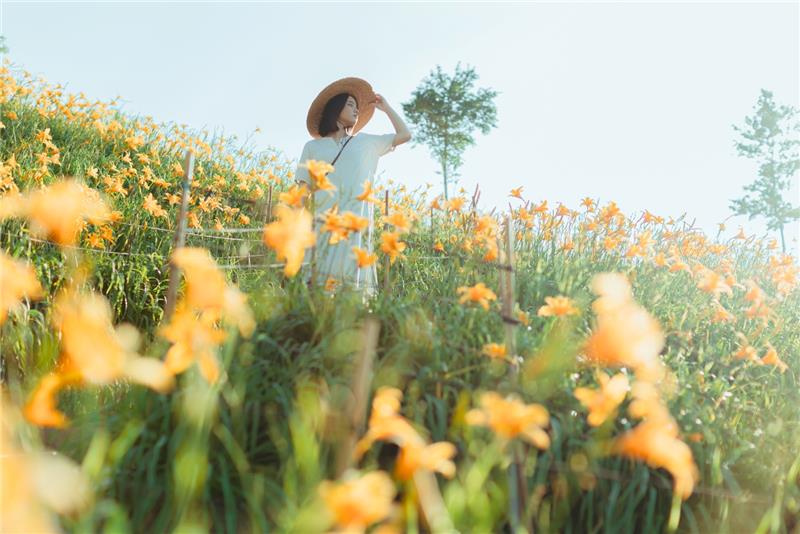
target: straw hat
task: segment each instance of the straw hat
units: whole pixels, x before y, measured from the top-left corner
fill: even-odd
[[[325,106],[330,99],[340,93],[350,93],[356,98],[358,109],[358,117],[352,131],[353,135],[365,126],[374,113],[376,96],[370,84],[365,80],[355,77],[345,77],[331,83],[320,92],[312,102],[307,115],[307,128],[312,137],[317,138],[321,137],[318,130]]]

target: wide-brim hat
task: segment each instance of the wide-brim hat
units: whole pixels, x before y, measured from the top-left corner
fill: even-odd
[[[355,77],[345,77],[331,83],[320,92],[312,102],[307,115],[307,128],[312,137],[320,138],[319,128],[322,115],[325,106],[330,99],[340,93],[350,93],[356,99],[358,108],[358,118],[352,130],[352,136],[367,124],[374,113],[376,96],[370,84],[365,80]]]

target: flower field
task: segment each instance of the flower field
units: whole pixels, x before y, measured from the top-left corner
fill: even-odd
[[[800,532],[800,270],[795,259],[778,251],[777,241],[739,234],[729,239],[710,238],[682,219],[621,212],[614,202],[586,198],[575,208],[528,197],[525,185],[510,191],[508,211],[484,213],[476,208],[479,190],[445,199],[425,187],[410,191],[401,183],[365,184],[360,200],[377,204],[375,252],[353,248],[351,259],[361,267],[376,263],[381,290],[367,299],[332,277],[308,286],[305,252],[316,245],[347,246],[350,234],[366,230],[366,219],[332,209],[313,218],[314,198],[334,190],[325,161],[292,162],[273,150],[258,152],[227,139],[123,113],[114,102],[91,102],[5,62],[0,72],[0,309],[2,388],[0,531],[5,532],[636,532]],[[292,180],[296,163],[306,165],[313,183],[303,187]],[[170,274],[179,291],[170,295]]]

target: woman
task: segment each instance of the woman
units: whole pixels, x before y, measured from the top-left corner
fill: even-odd
[[[304,145],[295,173],[295,181],[311,184],[308,169],[301,165],[311,159],[333,163],[335,169],[327,175],[330,182],[337,187],[335,191],[318,191],[314,194],[315,212],[318,219],[330,208],[337,206],[339,215],[349,211],[369,220],[367,232],[352,232],[349,237],[334,244],[329,244],[330,234],[319,232],[321,224],[317,223],[316,268],[316,283],[322,285],[330,278],[334,278],[338,285],[361,289],[365,295],[374,295],[377,287],[376,264],[358,269],[353,247],[358,247],[373,253],[372,241],[374,204],[355,198],[362,193],[365,180],[373,182],[379,158],[411,139],[411,134],[402,119],[381,95],[374,93],[369,83],[359,78],[349,77],[335,81],[322,90],[312,103],[307,116],[307,129],[313,138]],[[358,133],[371,118],[375,108],[386,113],[394,126],[396,132],[382,135]],[[304,262],[311,262],[310,248],[305,255]],[[305,267],[306,281],[310,281],[310,268]]]

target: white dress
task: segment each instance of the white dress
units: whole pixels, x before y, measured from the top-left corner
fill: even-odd
[[[357,246],[373,254],[374,203],[357,200],[357,196],[363,192],[363,183],[368,180],[375,186],[374,177],[379,158],[393,150],[394,133],[380,135],[357,132],[347,144],[335,164],[334,169],[327,175],[330,182],[336,186],[336,191],[316,191],[315,196],[315,211],[318,217],[337,203],[339,216],[348,210],[369,220],[369,224],[364,237],[362,232],[352,232],[348,239],[329,245],[331,233],[327,232],[321,233],[322,223],[316,223],[317,242],[316,249],[317,284],[322,285],[330,277],[336,278],[338,285],[346,285],[363,290],[366,294],[373,295],[377,288],[376,264],[359,269],[351,247]],[[343,137],[340,143],[328,136],[307,141],[304,146],[294,174],[296,180],[311,183],[308,170],[298,165],[310,159],[332,162],[347,137]],[[311,262],[311,249],[306,249],[304,262]],[[310,266],[304,266],[305,280],[310,280]]]

